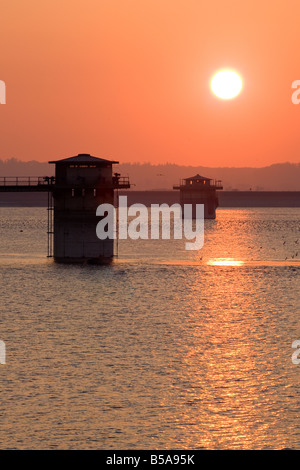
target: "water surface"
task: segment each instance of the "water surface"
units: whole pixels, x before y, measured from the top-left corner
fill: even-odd
[[[0,339],[5,341],[7,349],[6,365],[1,365],[0,448],[64,449],[275,449],[300,447],[299,394],[299,366],[292,364],[292,342],[300,337],[299,312],[299,231],[300,209],[219,209],[216,221],[205,221],[205,242],[202,250],[186,252],[183,241],[123,240],[119,242],[118,257],[111,267],[59,265],[46,258],[46,210],[42,208],[0,208],[0,240],[1,312]]]

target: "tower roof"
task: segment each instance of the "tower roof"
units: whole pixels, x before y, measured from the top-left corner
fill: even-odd
[[[201,175],[198,174],[192,177],[186,178],[184,179],[185,181],[190,180],[197,180],[204,181],[211,180],[211,178],[201,176]]]
[[[117,161],[113,161],[92,156],[89,154],[77,154],[79,155],[75,156],[58,160],[54,161],[50,161],[48,162],[49,164],[70,163],[95,163],[112,164],[116,164],[120,163]]]

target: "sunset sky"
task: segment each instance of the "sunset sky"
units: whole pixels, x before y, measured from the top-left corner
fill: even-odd
[[[0,57],[0,79],[6,82],[6,105],[0,105],[0,159],[17,158],[24,161],[31,160],[48,161],[83,153],[125,162],[144,162],[212,166],[246,166],[259,167],[280,162],[300,162],[300,106],[292,103],[292,82],[300,78],[300,0],[246,1],[150,0],[1,0]],[[210,89],[210,81],[215,72],[227,67],[238,72],[243,80],[243,91],[233,100],[222,100],[213,95]]]

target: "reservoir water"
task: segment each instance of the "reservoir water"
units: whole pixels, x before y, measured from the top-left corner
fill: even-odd
[[[5,449],[300,449],[300,366],[292,363],[292,341],[300,340],[299,301],[300,245],[300,208],[218,209],[216,220],[206,220],[204,247],[198,251],[185,251],[184,240],[119,240],[118,255],[111,266],[94,266],[60,265],[47,258],[46,209],[0,207],[0,273],[1,305],[0,338],[6,344],[6,364],[0,364],[0,448]]]

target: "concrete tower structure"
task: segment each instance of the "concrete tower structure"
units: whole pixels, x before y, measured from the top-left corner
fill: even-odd
[[[114,204],[114,189],[129,188],[130,184],[128,178],[121,178],[118,173],[112,174],[112,165],[118,162],[95,157],[88,154],[80,154],[74,157],[48,162],[55,165],[55,182],[52,187],[54,216],[53,221],[53,252],[54,260],[58,262],[86,262],[96,264],[106,264],[112,260],[114,251],[114,239],[100,240],[96,234],[96,226],[100,219],[96,215],[96,210],[99,205],[105,203]]]
[[[173,189],[180,191],[180,203],[184,212],[184,204],[192,204],[192,217],[196,219],[196,204],[204,204],[204,219],[215,219],[216,215],[216,209],[219,205],[217,193],[216,191],[224,189],[223,188],[220,180],[213,180],[209,178],[201,176],[198,174],[192,177],[181,180],[180,185],[174,185]]]

